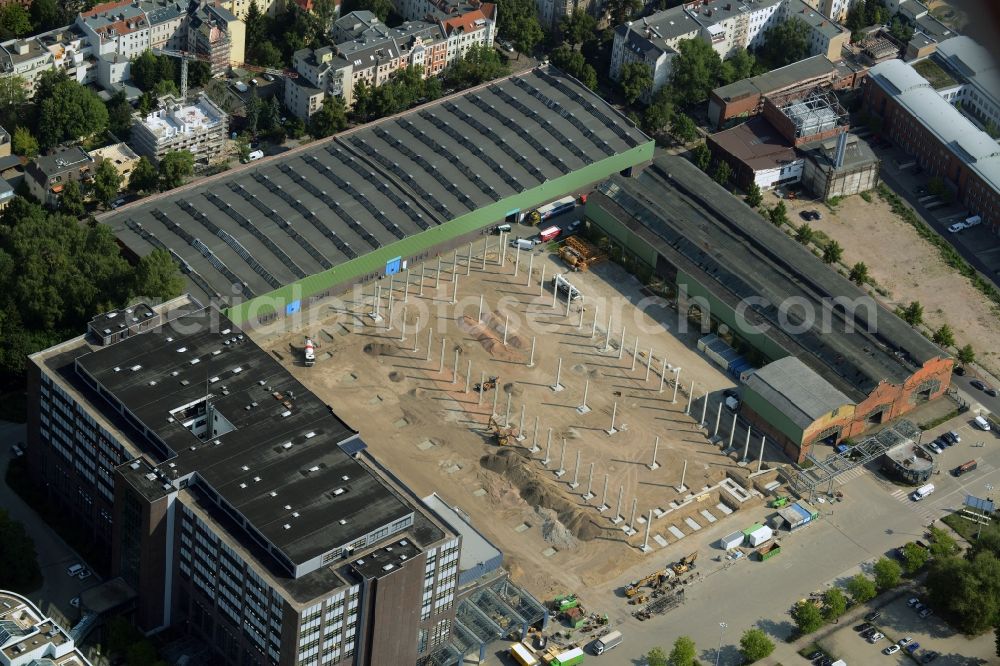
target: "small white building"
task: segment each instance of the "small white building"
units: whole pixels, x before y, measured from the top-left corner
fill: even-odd
[[[741,546],[745,537],[742,532],[735,532],[721,538],[718,545],[724,550],[729,550],[737,548]]]
[[[743,533],[745,534],[747,546],[756,547],[764,543],[773,537],[773,530],[769,527],[765,525],[755,525]]]

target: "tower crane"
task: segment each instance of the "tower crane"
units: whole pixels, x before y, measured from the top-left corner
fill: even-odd
[[[181,63],[180,92],[182,103],[187,101],[188,62],[192,60],[211,63],[212,59],[206,56],[187,51],[181,51],[161,49],[153,49],[153,53],[158,56],[166,56],[180,59]],[[240,62],[232,61],[228,65],[250,71],[263,73],[290,78],[298,78],[298,73],[293,70],[262,67]]]

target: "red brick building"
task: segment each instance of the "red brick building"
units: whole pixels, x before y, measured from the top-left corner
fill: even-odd
[[[873,66],[863,88],[863,103],[866,110],[880,120],[881,134],[914,156],[929,175],[941,177],[955,191],[957,200],[997,231],[1000,219],[1000,145],[968,120],[965,116],[937,93],[930,84],[909,65],[898,60],[892,60]]]

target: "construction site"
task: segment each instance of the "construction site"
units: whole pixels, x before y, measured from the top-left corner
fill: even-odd
[[[761,469],[755,440],[749,461],[744,460],[750,440],[733,442],[735,415],[722,407],[717,395],[734,382],[694,349],[701,331],[678,320],[672,304],[648,294],[635,279],[584,242],[536,246],[527,252],[512,246],[500,235],[394,274],[303,313],[292,331],[289,318],[254,331],[254,338],[358,430],[372,453],[421,496],[434,492],[469,516],[474,526],[502,549],[512,577],[540,599],[609,585],[619,575],[646,562],[653,571],[675,561],[693,565],[697,552],[726,521],[740,528],[739,511],[763,504],[751,473]],[[653,593],[645,588],[637,601]]]

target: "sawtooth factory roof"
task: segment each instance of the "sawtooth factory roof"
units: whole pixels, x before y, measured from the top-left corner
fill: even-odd
[[[436,226],[649,141],[632,123],[582,85],[553,68],[538,68],[380,121],[297,150],[177,189],[163,196],[122,208],[104,218],[124,245],[141,257],[156,248],[168,249],[187,277],[192,294],[201,300],[255,297]]]

